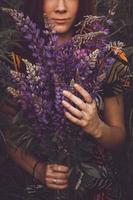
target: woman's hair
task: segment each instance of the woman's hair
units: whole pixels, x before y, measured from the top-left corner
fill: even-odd
[[[30,17],[41,29],[43,26],[43,2],[46,0],[24,0],[23,11],[26,15],[30,16]],[[88,15],[94,14],[95,12],[95,0],[79,0],[79,9],[76,22],[77,24],[81,19],[82,21],[83,16]]]

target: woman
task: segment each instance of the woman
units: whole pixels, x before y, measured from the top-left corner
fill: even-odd
[[[105,107],[104,112],[104,122],[99,116],[98,111],[95,102],[87,91],[79,85],[75,83],[74,87],[77,92],[83,97],[83,101],[78,97],[74,95],[69,91],[63,91],[63,94],[69,101],[66,100],[61,103],[66,109],[65,115],[70,121],[79,126],[86,132],[85,141],[88,136],[92,137],[90,141],[92,148],[90,151],[88,148],[88,155],[91,150],[91,155],[95,164],[100,169],[101,165],[103,168],[105,163],[108,165],[112,165],[112,160],[109,152],[118,148],[123,144],[125,137],[124,117],[123,116],[124,113],[123,108],[123,99],[121,94],[115,95],[115,92],[111,91],[110,97],[105,94],[104,103]],[[58,43],[61,44],[70,39],[74,33],[74,24],[83,18],[84,15],[89,14],[93,14],[93,8],[94,2],[92,1],[85,0],[81,2],[80,0],[43,0],[45,1],[33,0],[32,1],[26,0],[24,6],[24,12],[29,15],[30,15],[33,20],[42,27],[43,12],[46,13],[47,17],[53,22],[54,26],[54,30],[58,33],[59,37]],[[40,162],[37,158],[32,155],[28,154],[21,154],[21,149],[14,150],[8,146],[7,148],[9,153],[19,166],[20,166],[27,172],[31,174],[34,173],[34,177],[52,191],[56,189],[61,190],[69,187],[69,170],[68,166],[57,164],[45,164],[45,162]],[[120,190],[119,185],[117,182],[117,178],[113,177],[112,183],[107,185],[102,185],[98,186],[96,184],[93,189],[89,188],[83,199],[100,200],[107,200],[122,199]],[[54,197],[47,197],[43,195],[36,197],[39,199],[54,199]],[[77,107],[73,107],[70,102],[73,102]],[[109,168],[113,168],[111,166]]]

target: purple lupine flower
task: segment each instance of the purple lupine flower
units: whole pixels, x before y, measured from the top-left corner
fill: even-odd
[[[86,16],[83,21],[78,24],[79,28],[76,35],[69,41],[59,46],[57,44],[58,37],[54,31],[50,27],[45,17],[46,30],[42,31],[44,35],[40,37],[40,31],[37,27],[37,25],[32,22],[29,17],[24,17],[23,13],[20,13],[15,10],[7,9],[3,9],[12,16],[20,30],[24,33],[24,38],[29,41],[29,48],[32,52],[32,54],[36,61],[34,65],[27,61],[23,60],[26,65],[26,74],[15,72],[11,72],[12,76],[10,78],[13,84],[15,84],[16,91],[22,95],[13,96],[21,106],[22,110],[24,110],[28,118],[34,122],[33,127],[38,137],[45,138],[46,135],[52,138],[56,141],[55,136],[60,140],[59,148],[64,145],[67,144],[67,139],[73,138],[73,141],[77,137],[82,135],[83,132],[80,127],[75,126],[64,117],[64,109],[61,103],[64,98],[62,94],[63,89],[68,90],[74,93],[73,83],[78,83],[82,86],[95,98],[98,93],[102,91],[104,82],[111,67],[115,61],[110,52],[113,43],[108,42],[106,37],[108,34],[108,26],[107,28],[102,25],[106,22],[106,17],[90,16]],[[13,95],[14,90],[9,89],[12,95]],[[123,46],[120,41],[118,46]],[[110,23],[108,19],[107,23]]]

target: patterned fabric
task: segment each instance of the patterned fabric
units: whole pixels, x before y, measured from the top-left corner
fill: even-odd
[[[112,153],[106,150],[99,145],[89,136],[84,135],[82,142],[77,145],[78,146],[77,150],[78,160],[80,164],[79,167],[79,185],[80,185],[79,189],[80,193],[77,191],[71,191],[69,198],[64,200],[123,200],[119,183],[119,172],[115,164]],[[55,192],[50,190],[44,186],[39,183],[34,183],[31,177],[22,170],[11,161],[11,165],[8,165],[4,171],[10,166],[14,169],[13,171],[10,169],[6,171],[6,175],[9,174],[9,180],[7,177],[8,183],[9,193],[2,192],[3,198],[2,200],[22,200],[20,199],[29,200],[55,200]],[[114,65],[109,73],[106,84],[104,90],[104,96],[109,96],[121,94],[123,90],[122,82],[126,77],[129,73],[128,66],[119,61]],[[21,71],[21,61],[19,57],[13,54],[13,59],[16,71]],[[101,102],[100,105],[103,105],[101,96],[99,94],[99,98]],[[83,182],[84,184],[85,191],[82,191],[82,184]],[[37,157],[37,152],[32,152],[35,153]],[[26,174],[25,177],[21,174]],[[80,183],[82,177],[82,183]],[[40,157],[40,152],[38,152]],[[13,176],[9,173],[11,172]]]
[[[84,184],[86,181],[86,187],[88,190],[88,196],[86,193],[86,198],[83,199],[88,200],[90,200],[88,198],[91,194],[91,200],[113,200],[117,199],[118,200],[122,199],[120,188],[120,186],[118,183],[118,172],[114,163],[114,161],[111,153],[103,148],[99,145],[91,138],[87,136],[85,136],[82,142],[83,143],[80,143],[78,148],[80,152],[79,154],[83,164],[82,163],[83,170],[85,173],[83,179],[84,177]],[[88,169],[89,166],[89,171]]]
[[[104,95],[107,96],[112,96],[121,94],[128,85],[127,86],[129,80],[129,76],[130,72],[129,67],[128,65],[119,61],[115,63],[111,69],[108,75],[107,82],[104,89]]]

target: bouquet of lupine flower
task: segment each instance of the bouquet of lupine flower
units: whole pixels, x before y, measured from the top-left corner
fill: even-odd
[[[8,87],[8,91],[20,107],[24,114],[28,122],[31,126],[35,136],[42,145],[45,152],[48,156],[48,162],[59,162],[77,166],[77,158],[76,151],[78,142],[84,133],[82,129],[74,125],[64,117],[64,110],[61,103],[63,99],[62,90],[69,90],[73,93],[75,93],[73,85],[74,83],[78,83],[88,91],[95,100],[100,91],[102,92],[109,70],[115,61],[115,57],[113,53],[114,49],[117,50],[123,48],[123,43],[120,42],[116,43],[111,43],[106,39],[109,32],[103,25],[106,21],[109,25],[111,20],[106,20],[106,17],[90,16],[86,16],[77,26],[77,31],[75,35],[72,39],[62,45],[58,45],[58,37],[52,29],[52,26],[46,16],[45,19],[45,28],[42,34],[35,24],[31,21],[29,17],[25,17],[24,14],[11,9],[2,9],[15,19],[18,29],[23,33],[25,39],[29,42],[29,48],[35,61],[34,65],[27,60],[23,59],[26,67],[25,73],[23,73],[11,70],[8,78],[12,83],[13,87]],[[76,189],[80,188],[81,183],[81,179],[79,179],[76,185]],[[28,141],[28,136],[23,139]],[[84,175],[81,173],[80,178]]]

